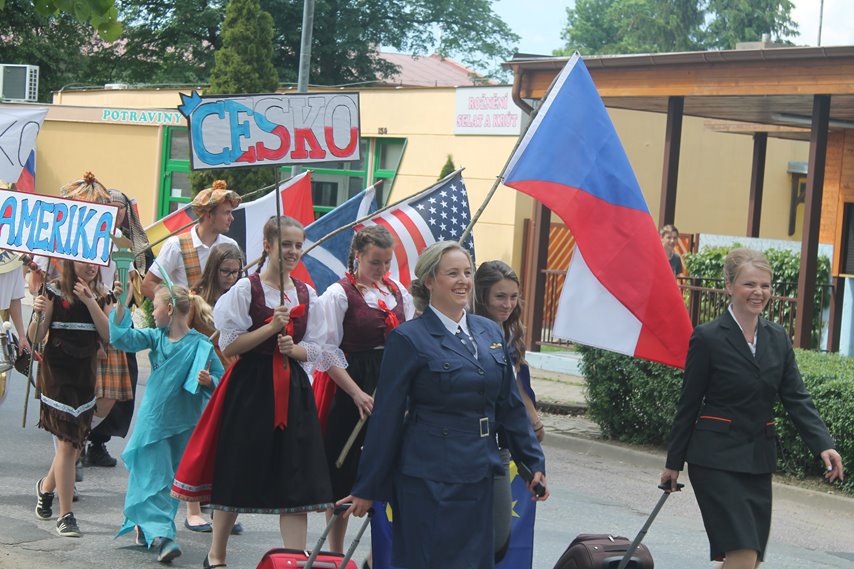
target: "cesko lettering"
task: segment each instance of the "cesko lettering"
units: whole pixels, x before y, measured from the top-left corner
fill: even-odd
[[[103,265],[108,265],[112,242],[111,238],[117,207],[111,206],[0,190],[0,248]]]
[[[332,94],[265,95],[236,97],[202,97],[194,93],[189,96],[181,94],[183,104],[178,108],[190,123],[191,161],[193,169],[232,167],[255,165],[359,160],[359,118],[358,93]]]

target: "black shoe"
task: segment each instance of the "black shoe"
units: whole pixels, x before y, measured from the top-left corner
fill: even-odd
[[[76,483],[73,487],[73,494],[72,501],[74,502],[78,502],[79,500],[79,494],[76,485]]]
[[[37,503],[35,511],[37,517],[42,520],[47,520],[51,519],[53,515],[52,510],[52,505],[55,495],[53,492],[41,492],[41,486],[44,479],[40,479],[37,483],[36,487],[37,499]]]
[[[69,512],[57,520],[56,530],[59,535],[65,537],[81,537],[81,533],[73,513]]]
[[[203,562],[203,569],[208,569],[223,568],[228,566],[224,563],[220,564],[210,564],[209,560],[209,556],[206,555],[206,556]]]
[[[109,454],[104,443],[90,443],[86,453],[86,463],[88,466],[115,467],[118,461]]]
[[[77,459],[75,466],[75,482],[82,482],[84,478],[82,469],[83,467],[83,461],[82,456]]]

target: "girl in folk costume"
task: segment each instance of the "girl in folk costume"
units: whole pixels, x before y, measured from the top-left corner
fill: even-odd
[[[380,225],[366,227],[354,235],[350,249],[347,274],[324,292],[320,301],[329,329],[327,345],[334,348],[324,354],[334,393],[329,397],[322,375],[317,374],[315,388],[319,403],[324,399],[329,400],[328,412],[324,410],[325,424],[324,442],[334,497],[340,499],[350,494],[357,470],[366,428],[362,429],[340,467],[335,466],[340,454],[358,421],[369,416],[373,406],[373,393],[376,388],[386,335],[400,323],[413,317],[415,311],[412,297],[404,286],[388,277],[395,241],[389,231]],[[331,550],[342,553],[347,520],[340,518],[333,527],[330,539]]]
[[[221,296],[233,287],[239,278],[243,268],[243,256],[239,247],[230,243],[222,243],[212,248],[200,280],[192,291],[213,308]],[[205,317],[205,311],[196,310],[192,304],[189,316],[190,327],[207,336],[214,344],[217,355],[225,370],[238,359],[226,357],[216,344],[218,334],[211,319]],[[200,532],[212,532],[212,526],[202,515],[200,502],[186,501],[187,512],[184,526],[191,531]],[[242,525],[237,521],[232,528],[231,534],[242,534]]]
[[[224,567],[228,536],[238,512],[274,513],[280,515],[280,527],[285,548],[305,549],[308,512],[329,508],[332,496],[316,409],[307,374],[321,355],[327,332],[314,289],[289,275],[299,261],[305,236],[303,227],[291,217],[273,218],[264,225],[263,271],[238,281],[217,303],[213,313],[216,327],[220,332],[219,342],[225,356],[241,356],[229,370],[205,411],[185,453],[173,484],[173,495],[187,500],[210,501],[213,512],[213,540],[203,567]],[[280,269],[286,286],[280,291]]]
[[[43,355],[39,385],[41,393],[40,427],[56,436],[56,451],[49,472],[36,484],[37,502],[35,513],[39,519],[48,520],[53,517],[52,505],[55,493],[59,494],[60,507],[56,530],[61,536],[77,537],[81,535],[76,519],[71,510],[76,461],[90,428],[96,401],[95,394],[98,340],[109,341],[109,327],[106,314],[111,307],[107,300],[107,293],[100,284],[99,268],[95,265],[63,260],[63,271],[59,281],[47,287],[46,292],[34,299],[33,312],[44,314],[39,327],[35,318],[30,324],[28,334],[35,346],[50,331]]]
[[[93,429],[108,415],[117,401],[131,401],[134,395],[134,387],[125,353],[110,346],[106,340],[98,354],[98,380],[96,386],[97,405],[95,412],[97,419],[93,421]],[[60,189],[61,196],[65,198],[104,204],[110,204],[113,198],[110,194],[91,172],[86,172],[82,179],[67,184]],[[90,449],[93,453],[94,463],[103,466],[115,466],[116,460],[108,455],[102,442],[96,445],[90,444]],[[101,269],[102,282],[112,283],[116,273],[116,264],[111,261],[110,265]]]
[[[137,544],[150,546],[160,537],[158,561],[167,562],[181,555],[181,549],[175,541],[176,529],[174,521],[179,502],[169,495],[174,474],[189,439],[214,387],[224,370],[208,337],[188,327],[191,306],[202,319],[211,320],[210,309],[202,299],[181,286],[173,286],[164,272],[164,285],[160,285],[155,294],[153,315],[156,327],[138,330],[132,328],[130,314],[120,305],[111,316],[110,328],[111,344],[130,353],[148,349],[152,369],[137,416],[136,426],[121,457],[129,471],[128,487],[124,508],[125,520],[116,537],[137,529]]]

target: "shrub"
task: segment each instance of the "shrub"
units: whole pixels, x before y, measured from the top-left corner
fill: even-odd
[[[589,417],[598,424],[606,437],[626,442],[666,446],[681,389],[682,370],[590,347],[579,346],[582,355],[581,372],[585,378]],[[832,354],[795,350],[802,376],[819,412],[836,441],[836,447],[848,468],[854,463],[854,359]],[[822,465],[807,449],[781,404],[775,405],[775,418],[781,448],[778,465],[781,471],[799,478],[822,474]],[[854,495],[854,482],[850,476],[842,486],[843,490]]]

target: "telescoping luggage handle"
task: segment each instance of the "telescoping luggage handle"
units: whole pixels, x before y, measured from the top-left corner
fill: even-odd
[[[345,503],[335,507],[332,517],[322,533],[304,565],[304,569],[311,569],[321,551],[331,529],[335,522],[352,504],[350,503]],[[373,509],[370,509],[355,537],[347,550],[337,569],[345,569],[348,563],[354,554],[368,525],[373,514]]]
[[[659,484],[658,488],[664,491],[652,512],[641,529],[628,548],[617,569],[626,569],[631,558],[647,533],[649,529],[671,492],[671,484]],[[677,483],[677,491],[680,491],[685,485],[681,483]]]

